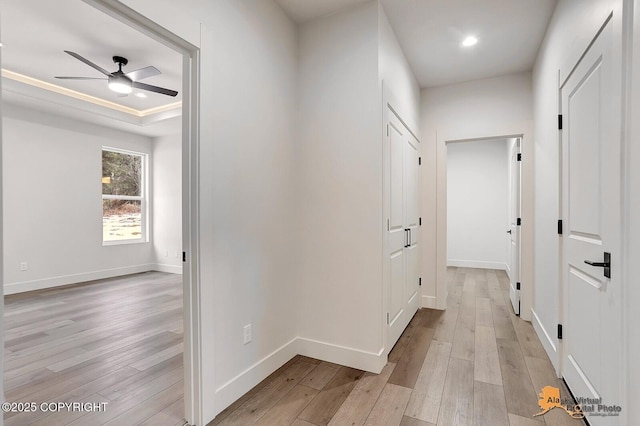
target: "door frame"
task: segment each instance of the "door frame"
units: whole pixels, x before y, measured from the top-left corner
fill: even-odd
[[[528,321],[532,320],[533,280],[533,256],[534,252],[533,237],[533,161],[534,153],[532,125],[530,121],[505,123],[489,130],[447,129],[438,131],[436,137],[436,270],[436,285],[435,306],[428,306],[433,308],[443,310],[447,308],[447,150],[447,143],[481,140],[521,138],[521,145],[520,150],[523,159],[521,165],[521,210],[522,224],[520,230],[520,251],[521,307],[520,318]]]
[[[117,0],[81,0],[106,14],[174,50],[183,56],[182,81],[182,188],[182,209],[183,281],[184,396],[185,418],[189,424],[203,424],[203,411],[201,371],[200,283],[199,266],[199,160],[199,129],[200,49]]]
[[[517,218],[515,224],[515,229],[511,230],[513,209],[515,206],[515,218],[522,217],[522,205],[521,201],[522,197],[522,162],[518,159],[521,154],[522,142],[521,138],[514,138],[514,151],[512,156],[508,156],[509,184],[510,190],[508,194],[509,202],[508,208],[510,209],[509,215],[509,227],[510,235],[508,243],[509,247],[508,254],[514,262],[510,266],[508,274],[510,281],[510,299],[513,291],[517,291],[518,302],[519,306],[516,315],[519,316],[521,311],[521,303],[520,290],[517,289],[517,285],[520,281],[521,265],[520,266],[521,256],[521,227],[517,225]],[[512,188],[512,183],[515,183],[515,200],[512,196],[514,195]],[[516,247],[512,249],[512,239],[515,239]],[[513,155],[516,156],[515,168],[513,162]],[[516,289],[514,289],[512,283],[516,281]],[[512,306],[514,303],[513,298],[511,300]],[[513,249],[516,253],[511,253]],[[509,259],[508,263],[512,262]],[[514,182],[514,175],[516,178]]]

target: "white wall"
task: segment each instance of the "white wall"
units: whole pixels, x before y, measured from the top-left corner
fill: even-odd
[[[198,18],[203,20],[200,111],[200,249],[202,372],[204,423],[297,353],[293,343],[297,335],[294,266],[300,242],[295,236],[295,185],[294,162],[295,130],[297,66],[296,27],[272,0],[251,1],[220,0],[208,2]],[[253,342],[243,346],[243,326],[253,324]],[[157,3],[140,2],[145,10],[157,15]],[[198,2],[189,2],[184,8],[199,7]]]
[[[578,2],[561,0],[558,3],[537,58],[533,72],[533,90],[535,149],[535,276],[534,287],[535,291],[532,308],[534,326],[554,365],[558,368],[556,325],[560,322],[559,249],[559,238],[557,234],[557,221],[560,217],[559,204],[559,139],[557,127],[559,77],[566,76],[602,25],[612,9],[617,8],[622,4],[619,0],[587,0]]]
[[[382,281],[381,270],[382,248],[382,137],[381,128],[382,94],[379,88],[378,63],[378,2],[370,2],[357,8],[301,25],[299,41],[299,106],[296,180],[298,197],[296,247],[298,271],[298,316],[299,334],[303,339],[302,352],[350,365],[358,358],[370,359],[370,364],[360,368],[379,369],[384,363],[380,356],[382,345]]]
[[[508,182],[507,139],[451,143],[447,144],[447,242],[448,266],[453,266],[496,269],[504,269],[507,261],[507,249],[505,235],[508,225]]]
[[[419,125],[420,119],[420,88],[392,28],[381,3],[379,5],[378,21],[379,43],[379,77],[384,83],[386,91],[391,94],[394,109],[402,118],[405,123],[419,139],[420,133]]]
[[[423,89],[421,95],[421,124],[423,165],[421,169],[422,214],[423,220],[422,233],[423,249],[422,254],[423,306],[446,308],[446,234],[441,230],[446,230],[446,152],[445,143],[449,141],[524,134],[523,147],[523,214],[522,237],[523,261],[522,279],[523,293],[523,306],[530,302],[530,293],[532,289],[532,252],[533,248],[532,229],[532,194],[533,148],[531,131],[532,123],[532,108],[531,77],[529,73],[519,73],[442,87]]]
[[[181,134],[175,134],[156,138],[152,142],[152,166],[151,180],[153,184],[151,197],[152,207],[151,238],[155,266],[154,269],[166,272],[177,273],[182,273],[182,180],[181,161],[182,155]]]
[[[4,259],[5,294],[42,288],[149,270],[153,258],[151,243],[102,246],[102,204],[101,195],[102,147],[106,145],[151,154],[151,139],[16,107],[5,105],[3,112],[4,176],[8,183],[4,186],[4,242],[6,249]],[[28,271],[20,271],[20,262],[28,262]]]

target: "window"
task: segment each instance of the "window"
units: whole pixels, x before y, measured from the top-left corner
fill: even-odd
[[[102,193],[103,215],[103,245],[118,244],[146,241],[146,200],[145,165],[146,155],[132,152],[118,150],[110,148],[102,148]]]

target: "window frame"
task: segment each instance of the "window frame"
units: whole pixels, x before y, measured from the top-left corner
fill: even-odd
[[[103,193],[101,183],[101,200],[102,208],[104,208],[104,200],[123,200],[140,201],[141,217],[141,234],[140,238],[109,241],[104,241],[104,221],[102,227],[102,246],[110,246],[136,244],[143,244],[149,242],[149,198],[149,181],[148,177],[149,163],[149,154],[147,153],[108,146],[102,146],[100,153],[101,162],[100,174],[102,179],[102,153],[106,151],[129,155],[139,156],[141,159],[141,175],[140,196],[111,195]]]

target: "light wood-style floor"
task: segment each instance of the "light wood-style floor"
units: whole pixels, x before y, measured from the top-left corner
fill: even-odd
[[[5,425],[118,425],[183,425],[183,340],[181,276],[154,272],[124,277],[93,282],[84,285],[47,290],[5,297],[5,349],[4,372],[5,399],[9,402],[84,402],[108,403],[103,412],[60,412],[4,413]]]
[[[515,316],[509,304],[507,275],[502,271],[450,268],[448,272],[449,286],[448,308],[445,312],[423,309],[417,313],[389,356],[389,362],[379,375],[300,356],[294,358],[217,416],[210,425],[362,425],[444,426],[459,425],[496,426],[582,425],[557,408],[540,417],[531,417],[539,411],[538,394],[544,386],[560,387],[563,398],[570,398],[562,382],[556,378],[554,370],[531,325]]]

